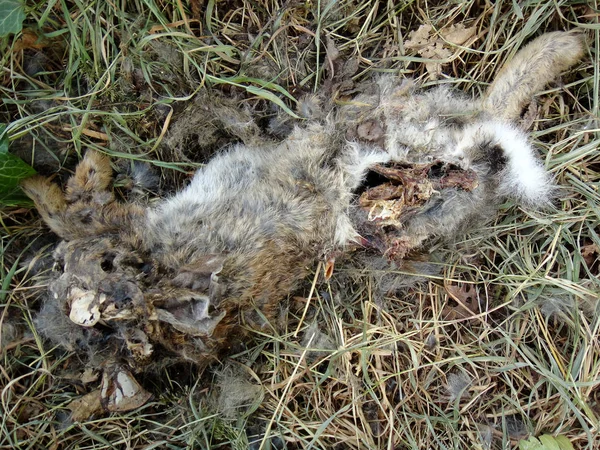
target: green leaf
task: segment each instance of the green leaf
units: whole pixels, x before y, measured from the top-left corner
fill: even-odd
[[[228,78],[228,80],[234,83],[247,83],[258,84],[260,87],[268,89],[275,90],[281,93],[296,103],[298,101],[286,90],[282,87],[274,83],[255,78],[243,76],[236,76],[231,78]]]
[[[517,1],[518,0],[514,0],[512,1],[513,7],[513,11],[519,20],[523,20],[524,16],[521,8]]]
[[[574,447],[570,441],[566,436],[562,435],[559,435],[555,437],[555,439],[560,449],[561,450],[574,450]]]
[[[281,108],[288,114],[293,117],[298,119],[301,118],[285,105],[282,100],[273,93],[261,87],[246,85],[239,82],[240,80],[257,82],[262,86],[274,89],[292,99],[294,98],[283,88],[275,84],[252,78],[243,77],[227,78],[220,78],[209,76],[207,76],[207,79],[216,84],[230,84],[244,89],[249,93],[265,99],[277,105]]]
[[[527,440],[521,440],[519,443],[519,450],[575,450],[569,439],[562,435],[556,436],[556,437],[549,435],[541,435],[539,438],[531,437]]]
[[[542,445],[538,439],[534,437],[531,437],[527,440],[520,440],[519,443],[519,450],[542,450]]]
[[[539,439],[542,444],[542,448],[545,450],[561,450],[558,444],[553,436],[549,435],[542,435],[538,437],[540,438]]]
[[[0,124],[0,153],[4,153],[8,152],[8,136],[5,136],[5,134],[7,126],[4,124]]]
[[[281,100],[281,99],[271,92],[264,89],[253,86],[244,86],[247,92],[251,94],[255,95],[270,101],[274,103],[284,110],[287,114],[295,118],[301,118],[287,107]]]
[[[0,123],[0,205],[7,206],[15,206],[29,204],[31,203],[22,191],[19,186],[20,181],[36,173],[34,169],[17,157],[8,152],[8,136],[6,133],[6,125]]]
[[[0,38],[12,33],[17,33],[21,31],[23,22],[25,20],[24,3],[20,0],[0,0]]]
[[[9,153],[0,153],[0,189],[4,189],[8,187],[17,187],[21,180],[35,174],[35,170],[17,157]]]

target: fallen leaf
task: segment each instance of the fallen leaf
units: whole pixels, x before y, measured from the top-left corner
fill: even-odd
[[[453,25],[440,31],[440,33],[445,40],[452,44],[457,45],[462,45],[465,43],[477,33],[475,27],[466,27],[462,24]]]
[[[99,373],[95,370],[91,368],[87,368],[81,372],[81,370],[73,371],[61,374],[60,378],[62,379],[80,383],[84,384],[88,384],[97,381],[99,378]]]
[[[417,30],[409,32],[409,38],[404,44],[405,49],[414,49],[418,50],[423,47],[428,45],[431,38],[430,36],[432,29],[432,25],[422,24]]]
[[[19,37],[16,41],[13,47],[13,51],[16,52],[27,49],[34,49],[38,50],[43,48],[49,45],[47,40],[42,37],[38,36],[33,30],[29,29],[24,29]]]
[[[475,27],[466,27],[462,24],[456,25],[443,29],[436,33],[432,26],[425,24],[409,34],[409,39],[404,42],[404,48],[425,58],[432,60],[449,60],[453,55],[454,51],[450,46],[457,45],[470,45],[469,41],[475,36],[476,32]],[[442,72],[442,66],[451,61],[443,62],[431,61],[424,64],[431,79],[438,79]]]
[[[89,384],[89,383],[97,381],[99,377],[99,373],[95,370],[91,368],[87,368],[81,373],[80,377],[80,381],[84,384]]]
[[[467,319],[472,318],[479,313],[479,307],[476,290],[473,285],[466,285],[460,286],[447,285],[445,288],[450,298],[456,302],[456,305],[451,305],[450,302],[442,309],[442,314],[445,320]]]
[[[101,392],[99,388],[85,395],[70,402],[66,407],[71,410],[71,419],[75,422],[79,422],[88,419],[95,414],[102,412],[103,408],[101,400]]]
[[[591,243],[581,247],[581,254],[585,261],[588,267],[591,267],[596,260],[600,254],[600,250],[595,243]]]
[[[519,441],[519,450],[573,450],[574,448],[572,444],[567,437],[562,435],[556,436],[546,434],[538,437],[531,437],[527,440],[523,440]]]

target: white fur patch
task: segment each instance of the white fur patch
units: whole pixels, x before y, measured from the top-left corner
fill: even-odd
[[[348,216],[344,214],[340,214],[337,219],[334,241],[336,245],[343,247],[349,243],[357,240],[359,235],[356,231],[352,225],[350,220]]]
[[[363,180],[369,168],[377,164],[384,164],[390,161],[390,155],[385,152],[367,147],[355,142],[347,142],[346,149],[342,162],[343,170],[347,180],[346,185],[352,190],[356,189]]]
[[[534,149],[528,142],[525,134],[513,126],[498,122],[495,126],[495,131],[498,138],[508,160],[508,164],[499,188],[500,194],[513,196],[525,202],[535,206],[549,202],[552,191],[552,185],[551,178],[536,155]]]
[[[496,145],[502,148],[507,161],[506,167],[498,176],[499,180],[498,195],[511,197],[533,206],[541,206],[549,202],[553,189],[551,178],[536,155],[532,146],[528,143],[527,136],[522,131],[507,123],[499,121],[489,121],[468,126],[462,130],[462,136],[451,156],[463,161],[463,165],[469,165],[473,162],[468,160],[468,149],[478,145]]]

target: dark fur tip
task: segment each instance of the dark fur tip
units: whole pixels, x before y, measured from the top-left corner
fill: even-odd
[[[487,149],[487,152],[490,169],[490,173],[493,174],[497,173],[501,171],[507,166],[508,160],[501,145],[493,145]]]

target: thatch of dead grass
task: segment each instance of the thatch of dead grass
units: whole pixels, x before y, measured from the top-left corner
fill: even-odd
[[[395,296],[378,299],[373,288],[376,272],[349,273],[343,268],[327,283],[316,270],[314,286],[282,313],[279,330],[257,337],[225,365],[198,375],[193,367],[174,367],[146,379],[146,386],[155,398],[139,410],[71,422],[66,404],[89,389],[80,377],[74,381],[64,377],[75,356],[47,346],[32,325],[54,239],[43,227],[35,212],[26,207],[2,210],[0,417],[0,448],[108,448],[300,448],[473,449],[514,448],[520,439],[545,433],[565,435],[576,448],[598,449],[600,406],[599,284],[598,277],[600,246],[598,96],[600,83],[598,5],[588,1],[452,2],[353,0],[303,2],[264,0],[188,1],[174,0],[94,1],[28,1],[25,31],[2,42],[1,122],[9,124],[12,150],[44,173],[66,177],[80,154],[91,147],[112,155],[122,170],[136,161],[150,162],[161,175],[160,191],[169,193],[188,178],[195,165],[232,139],[232,133],[200,122],[177,137],[168,134],[205,88],[222,92],[265,126],[274,117],[295,115],[297,99],[319,90],[363,80],[375,73],[392,72],[419,79],[423,84],[448,83],[465,92],[478,93],[492,80],[495,70],[529,39],[546,31],[580,28],[590,38],[588,58],[538,98],[524,119],[549,168],[562,188],[555,211],[534,212],[505,205],[498,220],[448,249],[435,248],[431,256],[441,262],[441,274]],[[422,24],[431,26],[431,42],[446,50],[436,55],[405,45]],[[451,25],[472,29],[472,35],[459,45],[442,38]]]

